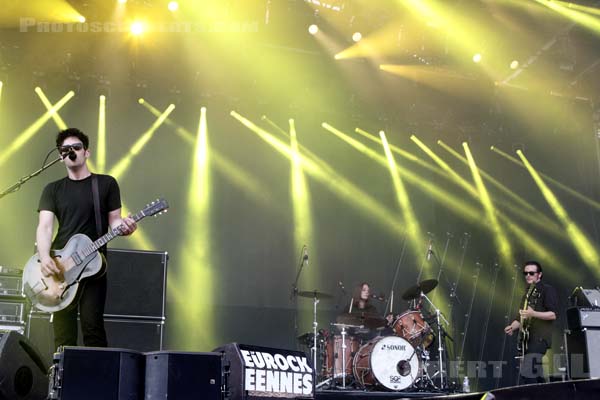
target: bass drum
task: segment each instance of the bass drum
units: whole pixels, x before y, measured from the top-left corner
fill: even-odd
[[[359,349],[354,358],[353,363],[353,371],[355,379],[364,387],[373,386],[381,386],[390,390],[397,391],[403,390],[411,386],[421,374],[420,361],[415,349],[408,341],[402,338],[393,336],[387,337],[379,337],[370,341]]]

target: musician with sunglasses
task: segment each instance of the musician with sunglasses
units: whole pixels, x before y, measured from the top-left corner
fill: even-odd
[[[96,216],[92,183],[92,174],[88,168],[87,161],[90,155],[88,136],[76,128],[70,128],[57,133],[56,144],[67,170],[67,176],[59,180],[49,183],[44,189],[39,202],[39,220],[36,232],[36,238],[42,275],[46,276],[62,274],[61,266],[50,256],[51,249],[61,249],[73,235],[80,233],[86,235],[93,240],[107,232],[109,227],[113,229],[119,227],[122,235],[128,235],[136,231],[136,222],[130,217],[121,218],[121,202],[119,186],[116,180],[108,175],[95,174],[98,190],[100,228],[96,227]],[[79,290],[77,299],[65,309],[54,313],[53,324],[56,347],[67,345],[77,346],[77,318],[79,310],[84,345],[96,347],[107,347],[107,341],[103,317],[107,286],[105,273],[98,277],[92,277],[84,281]],[[58,230],[53,241],[55,219],[58,223]],[[103,256],[107,253],[105,246],[98,250]]]
[[[519,382],[523,384],[541,383],[545,382],[542,364],[543,357],[552,344],[553,324],[558,314],[558,298],[556,290],[551,286],[542,282],[542,266],[536,261],[528,261],[524,264],[523,272],[527,286],[527,290],[521,300],[519,312],[510,325],[506,326],[504,330],[506,334],[511,335],[516,331],[521,330],[520,340],[524,343],[520,343],[524,356],[521,363]],[[528,335],[523,335],[526,331]]]

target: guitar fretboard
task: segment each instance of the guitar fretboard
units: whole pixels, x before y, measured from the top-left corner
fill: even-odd
[[[80,254],[79,254],[82,260],[86,258],[95,252],[100,248],[118,236],[120,236],[122,232],[121,230],[121,226],[114,229],[110,229],[108,233],[99,238],[90,245],[81,250]],[[132,218],[136,223],[145,217],[144,211],[141,211],[132,216]]]

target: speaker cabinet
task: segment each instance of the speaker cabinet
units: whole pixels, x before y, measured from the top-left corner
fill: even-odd
[[[600,357],[597,355],[600,354],[600,329],[585,329],[577,331],[571,331],[567,336],[569,371],[569,375],[571,379],[593,378],[600,378]]]
[[[166,351],[146,353],[145,400],[168,399],[195,399],[220,400],[222,396],[223,375],[222,370],[222,357],[220,353],[195,353]]]
[[[125,316],[137,318],[165,318],[166,286],[168,253],[164,252],[114,249],[108,249],[107,258],[107,296],[105,308],[105,314],[111,316]]]
[[[123,400],[143,400],[145,357],[141,353],[129,350],[108,348],[74,347],[65,346],[63,351],[57,354],[51,376],[52,384],[50,398],[56,398],[62,400],[104,400],[108,399]]]
[[[7,400],[19,399],[26,400],[41,400],[47,398],[48,380],[46,375],[48,367],[38,352],[26,337],[14,331],[0,331],[0,400]]]
[[[138,351],[142,352],[162,350],[164,327],[164,321],[160,320],[136,320],[124,318],[111,317],[105,316],[105,328],[109,346]],[[54,346],[54,341],[53,328],[48,314],[33,314],[30,319],[29,334],[30,339],[40,351],[44,360],[49,364],[52,360],[53,354],[56,350]],[[81,331],[79,331],[79,345],[83,345]]]

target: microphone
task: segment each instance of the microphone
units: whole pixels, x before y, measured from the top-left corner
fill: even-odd
[[[308,250],[307,246],[304,246],[303,249],[303,264],[304,262],[307,266],[309,263],[308,258],[309,260],[308,251]]]
[[[67,158],[67,157],[72,161],[73,161],[77,158],[77,154],[75,152],[72,146],[67,145],[62,147],[63,152],[59,150],[60,155],[63,160]]]
[[[432,243],[430,240],[428,247],[426,258],[427,261],[430,261],[432,253],[433,253],[432,247]]]

